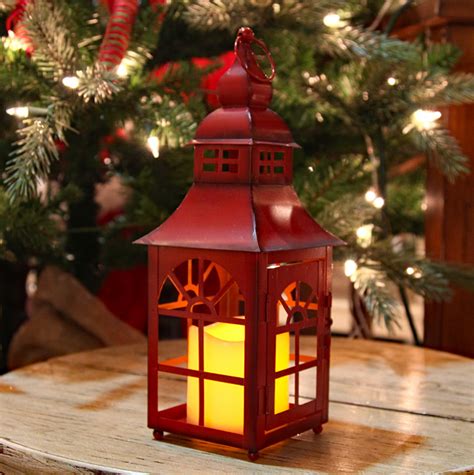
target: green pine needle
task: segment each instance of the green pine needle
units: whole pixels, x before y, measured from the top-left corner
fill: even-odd
[[[416,144],[427,156],[433,163],[447,178],[452,183],[456,177],[469,171],[468,164],[468,159],[464,154],[455,138],[451,136],[449,132],[445,129],[436,127],[428,130],[414,131],[410,134]]]

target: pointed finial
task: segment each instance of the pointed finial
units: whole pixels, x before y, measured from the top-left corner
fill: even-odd
[[[220,102],[223,107],[249,107],[261,109],[266,109],[271,101],[272,93],[272,89],[271,82],[275,75],[275,66],[271,55],[267,47],[263,41],[256,38],[251,28],[243,27],[239,29],[235,42],[234,47],[236,58],[234,63],[231,67],[221,78],[218,84],[218,95]],[[252,49],[252,44],[256,44],[264,51],[271,66],[271,74],[267,76],[258,63],[255,54]]]

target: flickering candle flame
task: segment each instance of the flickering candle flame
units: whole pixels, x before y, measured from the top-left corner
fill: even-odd
[[[212,373],[243,378],[244,374],[245,352],[245,326],[241,325],[218,322],[204,327],[204,371]],[[217,381],[205,380],[204,385],[204,423],[206,427],[242,434],[244,419],[244,386]],[[194,377],[187,377],[187,421],[192,424],[199,425],[199,379]],[[199,330],[197,326],[191,324],[188,335],[188,368],[199,370]],[[289,333],[277,334],[276,349],[276,371],[289,367]],[[289,409],[289,398],[288,377],[278,379],[275,383],[275,413]]]
[[[76,89],[79,87],[80,81],[78,77],[76,76],[67,76],[62,79],[62,81],[63,85],[68,88],[71,89]]]
[[[7,114],[14,116],[18,118],[25,118],[29,117],[30,111],[28,107],[27,106],[23,106],[21,107],[14,107],[6,109]]]
[[[147,145],[152,154],[154,158],[158,158],[160,153],[160,144],[159,137],[158,137],[154,135],[150,135],[147,140]]]

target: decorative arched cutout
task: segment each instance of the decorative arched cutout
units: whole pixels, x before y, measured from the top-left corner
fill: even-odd
[[[189,314],[189,318],[196,318],[201,314],[212,315],[218,319],[241,318],[245,316],[245,306],[244,299],[235,280],[223,267],[209,260],[203,259],[188,259],[171,270],[165,280],[161,289],[158,302],[159,313],[172,316],[186,316],[175,314],[179,312]]]
[[[312,326],[306,321],[317,318],[318,302],[316,290],[306,283],[301,281],[295,281],[288,285],[281,294],[278,301],[278,317],[277,326],[291,325],[290,326],[301,321],[303,326]]]

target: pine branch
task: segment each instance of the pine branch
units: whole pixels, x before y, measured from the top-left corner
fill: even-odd
[[[456,177],[469,172],[468,163],[468,159],[463,153],[455,138],[452,137],[448,131],[442,128],[434,128],[426,130],[413,130],[410,135],[419,149],[421,149],[439,170],[446,176],[449,181],[453,182]]]
[[[354,230],[365,223],[374,220],[377,210],[366,202],[362,197],[349,194],[345,194],[339,199],[331,202],[327,204],[321,213],[318,214],[316,218],[321,225],[346,241],[354,241]]]
[[[79,86],[77,90],[85,103],[91,102],[100,103],[104,102],[120,91],[121,87],[118,82],[118,78],[116,73],[105,68],[99,65],[89,66],[83,71],[77,71],[77,76],[79,79]]]
[[[192,139],[197,125],[194,119],[184,104],[175,102],[166,97],[164,97],[159,107],[155,107],[155,116],[154,120],[156,133],[160,141],[160,145],[171,148],[182,147]]]
[[[24,200],[36,196],[37,181],[40,179],[45,179],[49,173],[51,162],[58,159],[58,153],[54,140],[55,136],[55,132],[47,118],[23,119],[24,127],[18,130],[19,140],[15,143],[16,147],[11,154],[11,158],[7,164],[6,169],[7,176],[5,180],[7,187],[7,193],[11,200]]]
[[[425,69],[428,71],[436,73],[446,73],[450,71],[458,61],[462,53],[461,49],[450,43],[434,43],[429,46],[424,57],[422,58],[424,63],[420,69]]]
[[[320,47],[326,52],[335,56],[346,57],[349,59],[356,57],[380,59],[392,62],[412,60],[417,54],[417,47],[407,42],[392,38],[380,33],[366,30],[358,27],[347,26],[333,31],[324,35]]]
[[[42,204],[39,199],[33,199],[28,201],[11,203],[4,189],[0,187],[0,259],[19,260],[26,260],[29,256],[46,257],[51,261],[53,257],[57,253],[56,246],[61,233],[60,224],[53,216],[56,210]]]
[[[429,107],[473,103],[474,101],[474,74],[466,73],[457,73],[455,74],[438,76],[435,78],[426,80],[418,89],[414,91],[413,100],[418,103],[423,107]]]
[[[397,317],[398,302],[388,290],[386,285],[387,277],[383,272],[364,267],[359,267],[355,273],[353,279],[355,288],[361,296],[370,315],[377,319],[382,320],[389,331],[393,329],[393,326],[398,326]]]
[[[220,29],[226,29],[233,32],[241,26],[255,26],[262,25],[272,22],[277,22],[281,26],[297,28],[305,27],[323,29],[323,18],[325,14],[347,7],[347,2],[340,0],[302,0],[295,2],[259,0],[192,0],[183,15],[186,21],[198,29],[206,31]]]
[[[45,77],[58,80],[65,76],[67,72],[75,70],[76,58],[75,50],[70,41],[69,37],[69,33],[65,24],[65,15],[60,2],[52,2],[49,0],[36,0],[33,2],[28,2],[22,22],[28,33],[28,36],[33,46],[32,58],[38,66],[39,69]]]

